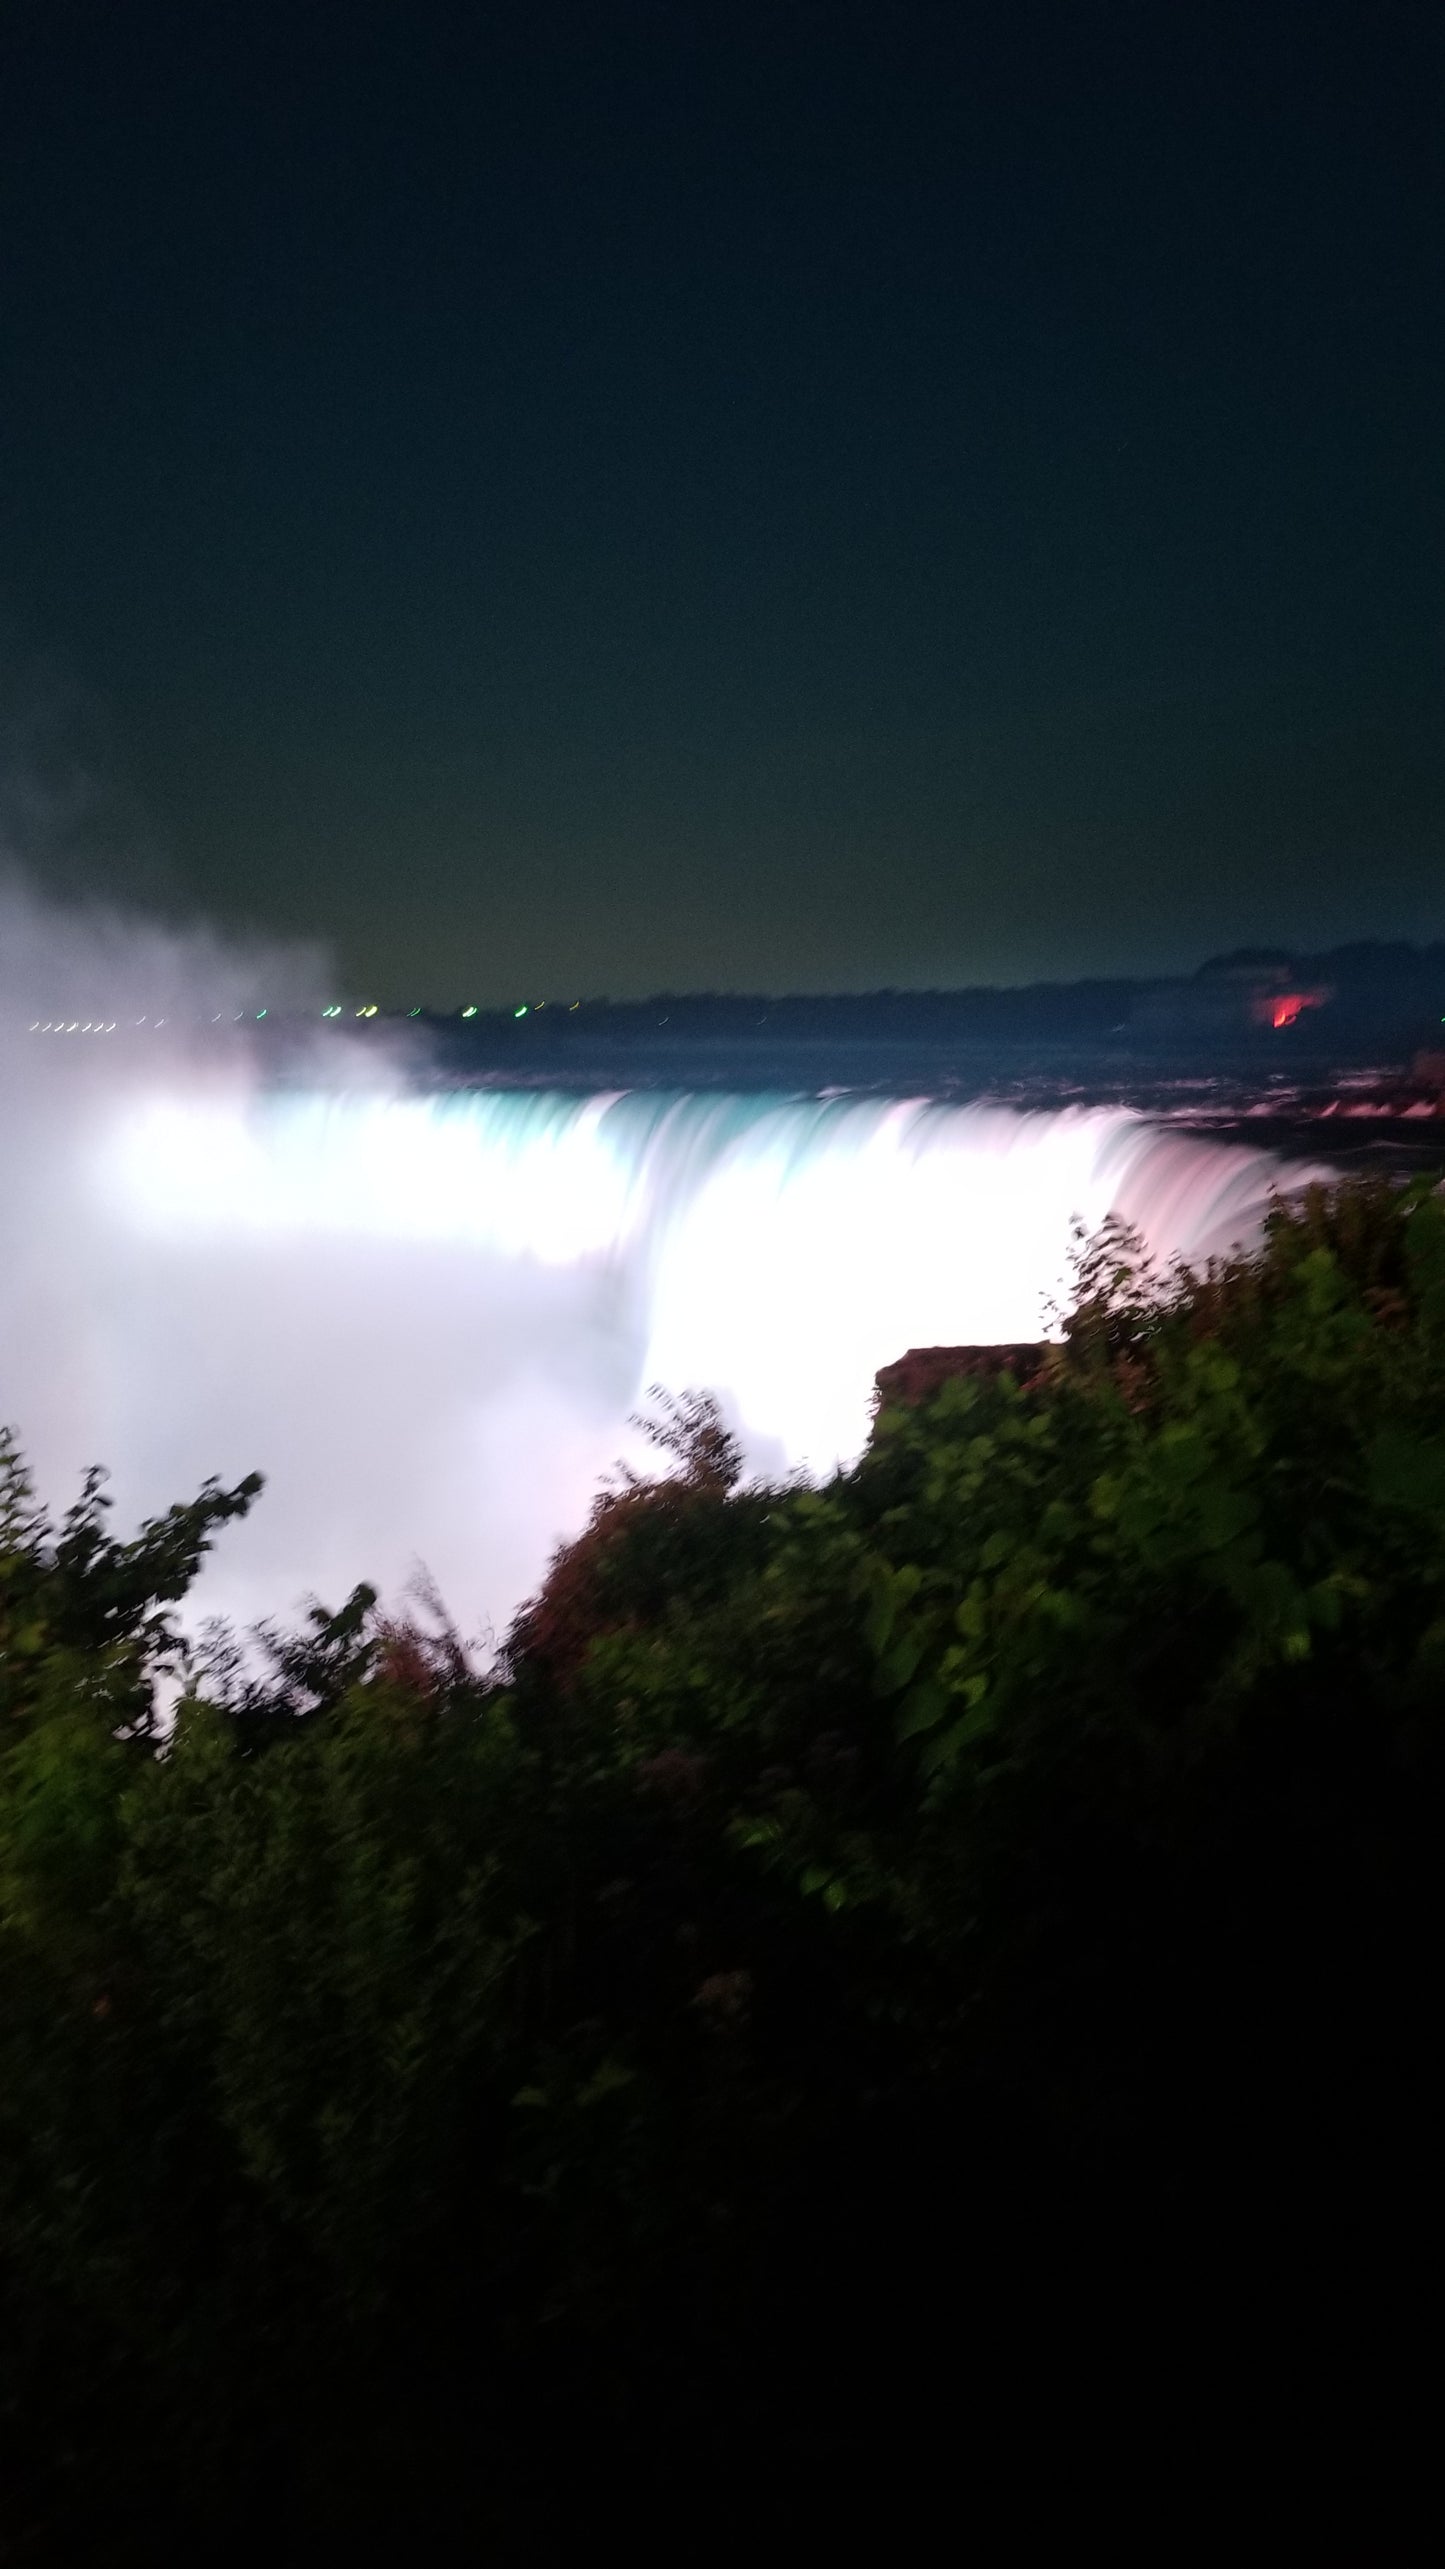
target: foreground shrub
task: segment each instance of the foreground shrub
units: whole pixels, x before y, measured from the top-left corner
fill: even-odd
[[[445,2483],[494,2528],[560,2504],[554,2451],[630,2453],[635,2469],[786,2448],[795,2471],[981,2392],[1012,2332],[1080,2284],[1116,2299],[1152,2272],[1173,2321],[1287,2272],[1290,2309],[1317,2317],[1418,2242],[1431,2192],[1445,1614],[1445,1209],[1427,1186],[1350,1185],[1277,1210],[1259,1252],[1201,1278],[1148,1279],[1126,1239],[1094,1244],[1063,1341],[1040,1371],[960,1373],[912,1409],[883,1409],[863,1461],[822,1489],[751,1490],[709,1402],[681,1403],[665,1429],[671,1477],[608,1495],[483,1673],[441,1619],[382,1620],[369,1591],[270,1644],[269,1674],[182,1653],[168,1618],[214,1532],[256,1492],[211,1490],[123,1546],[107,1538],[98,1484],[57,1531],[37,1516],[12,1449],[0,1459],[0,2247],[8,2304],[6,2402],[34,2538],[69,2524],[63,2466],[82,2470],[153,2551],[162,2493],[183,2514],[241,2479],[327,2524]],[[925,2393],[898,2355],[943,2331]]]

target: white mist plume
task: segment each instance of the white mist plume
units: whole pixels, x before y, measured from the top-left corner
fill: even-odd
[[[47,1020],[131,1023],[161,1018],[176,1026],[272,1008],[279,1012],[309,1006],[325,980],[326,959],[323,949],[225,937],[204,922],[180,927],[92,900],[65,904],[43,899],[13,872],[0,876],[0,1035],[8,1053],[14,1037]]]
[[[1210,1254],[1253,1229],[1280,1169],[1265,1153],[1171,1136],[1122,1109],[1035,1114],[885,1101],[409,1092],[380,1031],[323,1029],[320,958],[255,952],[109,915],[49,910],[14,888],[0,899],[0,1220],[0,1415],[15,1423],[45,1499],[63,1505],[89,1461],[110,1465],[120,1525],[187,1495],[205,1475],[266,1474],[266,1495],[207,1568],[199,1604],[248,1621],[370,1578],[395,1597],[422,1558],[463,1626],[505,1623],[628,1440],[627,1420],[649,1382],[716,1391],[755,1469],[826,1468],[862,1445],[874,1373],[912,1345],[1036,1337],[1065,1280],[1071,1221],[1123,1213],[1161,1256]],[[262,1006],[315,1012],[314,1061],[267,1086],[227,1025]],[[46,1019],[87,1017],[131,1036],[45,1034]],[[148,1049],[155,1016],[201,1022],[172,1048],[172,1026]]]

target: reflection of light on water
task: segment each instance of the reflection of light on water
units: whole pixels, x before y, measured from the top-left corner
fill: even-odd
[[[822,1469],[861,1445],[874,1373],[910,1346],[1037,1337],[1065,1286],[1072,1221],[1095,1228],[1112,1208],[1140,1226],[1158,1257],[1206,1255],[1250,1230],[1279,1168],[1266,1154],[1172,1135],[1123,1109],[1040,1113],[840,1099],[784,1102],[755,1098],[559,1097],[493,1093],[440,1100],[310,1095],[202,1101],[163,1096],[132,1112],[108,1147],[107,1191],[129,1227],[174,1243],[220,1242],[243,1269],[247,1245],[350,1243],[352,1279],[363,1298],[374,1274],[377,1360],[405,1368],[407,1334],[423,1322],[426,1250],[473,1252],[477,1326],[503,1338],[498,1361],[515,1375],[563,1361],[578,1325],[575,1299],[546,1309],[517,1296],[529,1270],[558,1271],[593,1293],[621,1281],[630,1322],[629,1392],[652,1380],[717,1390],[757,1452]],[[416,1306],[397,1296],[396,1252],[416,1252]]]

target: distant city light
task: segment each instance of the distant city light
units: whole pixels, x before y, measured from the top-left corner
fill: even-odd
[[[339,1017],[342,1013],[341,1005],[337,1003],[328,1006],[322,1011],[323,1019],[333,1019]]]
[[[270,1013],[264,1008],[256,1013],[258,1023]]]
[[[514,1010],[514,1017],[518,1019],[525,1017],[529,1010],[525,1004]]]
[[[474,1017],[478,1012],[476,1005],[472,1005],[463,1009],[461,1013],[464,1019],[469,1019]]]
[[[415,1006],[408,1012],[410,1017],[418,1017],[422,1012],[420,1006]]]
[[[37,1020],[30,1023],[29,1032],[53,1032],[61,1034],[116,1031],[116,1021],[91,1021]]]

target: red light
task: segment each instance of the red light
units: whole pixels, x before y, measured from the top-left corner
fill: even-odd
[[[1331,995],[1326,988],[1273,994],[1262,994],[1254,999],[1250,1010],[1255,1022],[1279,1030],[1294,1024],[1304,1011],[1321,1007]]]

